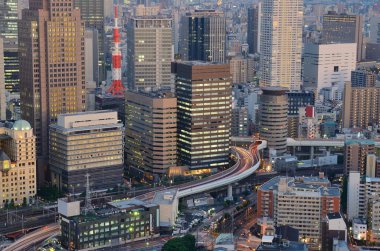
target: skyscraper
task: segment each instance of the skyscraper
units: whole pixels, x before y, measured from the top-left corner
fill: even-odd
[[[20,69],[24,69],[20,73],[20,91],[22,118],[30,122],[37,138],[37,154],[40,161],[38,165],[38,180],[40,185],[44,178],[44,166],[48,152],[48,127],[51,122],[56,122],[58,114],[71,113],[85,110],[85,83],[84,40],[84,24],[81,20],[79,9],[74,9],[72,0],[31,0],[29,9],[23,10],[23,16],[19,23],[19,39]]]
[[[0,3],[0,36],[1,36],[7,40],[13,40],[17,41],[17,37],[18,31],[17,32],[18,22],[18,1],[20,0],[2,0]]]
[[[262,139],[267,140],[268,148],[270,152],[274,150],[275,155],[280,156],[286,152],[287,144],[287,138],[288,130],[287,126],[288,120],[287,116],[288,112],[288,97],[286,93],[288,89],[279,87],[265,87],[261,96],[260,97],[260,108],[259,112],[260,118],[260,135]]]
[[[19,0],[4,0],[0,2],[0,37],[4,38],[3,45],[4,67],[5,85],[5,89],[10,92],[19,92],[19,64],[17,44],[18,36],[18,20]]]
[[[172,43],[172,19],[164,16],[142,16],[131,18],[128,23],[127,32],[128,39],[127,44],[128,51],[127,56],[128,71],[127,69],[128,88],[132,89],[140,89],[148,87],[163,86],[169,86],[171,83],[170,65],[173,58]]]
[[[178,107],[177,124],[178,130],[178,161],[180,165],[186,165],[193,169],[201,169],[209,171],[214,171],[219,167],[227,166],[229,153],[231,130],[231,101],[232,97],[230,69],[228,64],[214,63],[210,63],[199,61],[188,61],[184,62],[173,63],[172,68],[174,74],[176,74],[176,81],[175,85]]]
[[[363,17],[359,15],[338,14],[335,12],[330,12],[323,16],[322,43],[356,43],[357,47],[357,61],[362,60],[363,56],[363,34],[362,30],[364,26]]]
[[[247,42],[249,46],[249,53],[251,54],[258,53],[260,49],[260,37],[259,39],[260,31],[260,19],[261,3],[258,4],[253,6],[249,8],[248,9],[248,14],[247,35]]]
[[[285,87],[292,90],[296,90],[300,89],[301,83],[301,65],[303,18],[303,0],[287,0],[283,1],[265,0],[262,3],[261,13],[260,50],[261,79],[260,86],[278,86]]]
[[[194,12],[185,14],[181,21],[181,33],[180,37],[181,41],[180,53],[183,60],[197,60],[215,62],[225,62],[226,30],[226,20],[223,12],[212,10],[195,10]]]
[[[142,170],[148,179],[153,180],[155,176],[159,176],[167,174],[168,168],[176,166],[177,156],[177,100],[172,93],[158,90],[150,92],[134,92],[130,91],[126,92],[126,118],[125,122],[126,144],[125,150],[126,152],[126,164],[128,168],[136,168]]]
[[[5,120],[6,118],[6,109],[5,90],[4,65],[3,40],[0,36],[0,120]]]
[[[99,81],[105,80],[106,76],[105,61],[105,37],[104,20],[104,16],[105,0],[74,0],[74,7],[80,9],[81,17],[85,24],[85,28],[90,29],[96,29],[98,32],[98,49],[99,57],[98,55],[99,77]]]

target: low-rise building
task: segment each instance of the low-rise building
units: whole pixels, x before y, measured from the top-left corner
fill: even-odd
[[[346,242],[347,240],[347,227],[345,222],[341,214],[339,213],[329,213],[323,221],[322,224],[322,249],[320,250],[327,251],[333,251],[334,249],[334,243],[336,243],[336,240]]]
[[[291,178],[278,176],[265,183],[259,188],[257,196],[257,213],[258,217],[268,216],[274,219],[275,226],[281,226],[288,225],[299,230],[299,234],[302,241],[313,247],[318,247],[321,243],[321,221],[325,218],[328,213],[336,213],[340,211],[340,193],[339,188],[331,187],[329,180],[322,175],[319,177],[299,177]]]
[[[361,218],[354,218],[352,221],[352,226],[353,238],[356,240],[366,240],[367,238],[367,223],[365,219]]]
[[[158,235],[159,222],[157,218],[159,214],[159,210],[158,206],[154,204],[150,204],[134,199],[108,203],[101,208],[80,212],[80,203],[66,199],[58,201],[58,209],[61,219],[61,226],[62,246],[68,250],[95,249],[119,245],[130,242],[147,239]]]

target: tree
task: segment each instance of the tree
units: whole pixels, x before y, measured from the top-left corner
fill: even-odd
[[[188,234],[182,237],[177,237],[170,240],[165,243],[162,249],[164,251],[195,251],[196,249],[195,245],[196,243],[195,237],[192,235]]]
[[[23,207],[27,206],[27,200],[25,196],[23,199],[22,207],[23,205]]]
[[[14,200],[15,199],[11,199],[9,206],[9,208],[14,208],[15,207]]]

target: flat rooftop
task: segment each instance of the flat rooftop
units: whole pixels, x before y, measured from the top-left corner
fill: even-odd
[[[277,176],[262,185],[259,189],[262,191],[278,190],[278,185],[281,178],[287,178],[287,184],[291,193],[304,192],[308,193],[315,192],[319,193],[320,195],[329,196],[340,196],[340,192],[339,188],[333,187],[326,187],[325,184],[329,182],[327,178],[311,177],[285,177]],[[313,183],[323,183],[321,184],[311,184]]]
[[[152,203],[157,204],[161,204],[172,205],[177,197],[178,189],[174,188],[175,189],[170,189],[156,192],[152,201]]]

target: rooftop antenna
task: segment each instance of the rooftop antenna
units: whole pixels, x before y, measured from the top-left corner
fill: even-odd
[[[84,210],[86,215],[89,211],[93,211],[93,208],[91,204],[91,195],[89,179],[90,176],[87,172],[85,176],[86,178],[86,189],[85,204],[85,208]]]

